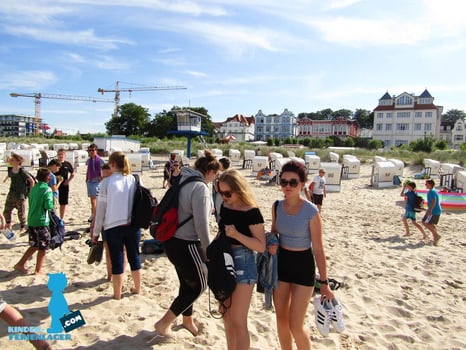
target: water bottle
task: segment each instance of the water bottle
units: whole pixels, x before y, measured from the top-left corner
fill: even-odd
[[[3,234],[8,240],[13,241],[17,238],[16,237],[13,231],[7,228],[2,231]]]

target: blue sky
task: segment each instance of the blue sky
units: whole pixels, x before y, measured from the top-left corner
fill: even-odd
[[[462,0],[398,0],[388,1],[366,0],[180,0],[54,0],[0,1],[0,114],[16,113],[34,115],[34,98],[11,98],[10,92],[29,93],[36,92],[113,99],[115,93],[97,94],[97,88],[114,89],[117,80],[122,88],[157,86],[185,86],[185,90],[136,91],[130,94],[121,92],[121,104],[132,102],[144,106],[152,115],[175,105],[207,108],[214,121],[222,121],[236,114],[254,115],[261,109],[265,114],[280,113],[286,108],[294,113],[319,111],[325,108],[354,110],[358,108],[373,110],[384,92],[397,95],[406,92],[420,94],[426,87],[435,98],[434,103],[444,107],[444,112],[450,109],[466,110],[466,70],[464,60],[466,56],[466,22],[463,18],[465,5]],[[105,132],[104,123],[111,119],[114,103],[43,99],[41,103],[41,118],[52,127],[69,133],[84,132]]]

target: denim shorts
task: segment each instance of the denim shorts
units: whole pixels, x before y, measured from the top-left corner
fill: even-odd
[[[240,247],[232,248],[234,263],[237,276],[236,280],[238,284],[254,284],[257,282],[258,276],[255,253],[251,250],[243,246],[244,247]]]

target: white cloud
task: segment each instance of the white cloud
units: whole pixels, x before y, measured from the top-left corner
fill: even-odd
[[[2,88],[11,90],[16,89],[22,89],[36,92],[38,90],[56,83],[58,79],[54,73],[49,71],[35,71],[32,70],[28,71],[15,72],[7,73],[9,72],[3,74],[1,79],[2,83]]]

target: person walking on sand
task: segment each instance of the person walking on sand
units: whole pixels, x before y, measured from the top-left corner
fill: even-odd
[[[412,223],[423,235],[422,239],[425,240],[428,238],[423,228],[420,224],[416,222],[415,202],[416,196],[415,191],[416,187],[416,183],[408,180],[404,183],[401,191],[400,196],[407,198],[404,215],[402,216],[402,220],[405,230],[405,236],[411,236],[408,220],[409,219]]]
[[[322,207],[323,202],[323,198],[326,197],[326,187],[325,189],[326,182],[325,175],[325,171],[322,167],[319,171],[319,174],[314,177],[312,182],[310,183],[308,191],[304,191],[308,200],[312,201],[318,208],[320,212]]]
[[[59,149],[57,152],[57,159],[60,163],[59,170],[54,174],[57,176],[61,176],[63,180],[60,184],[58,190],[60,211],[60,218],[64,221],[65,212],[69,199],[69,188],[70,182],[74,179],[75,175],[73,165],[69,161],[65,160],[66,154],[65,149]]]
[[[123,152],[115,152],[110,155],[108,163],[111,169],[111,175],[103,180],[100,185],[98,195],[98,199],[96,207],[94,225],[91,231],[92,242],[97,244],[100,233],[104,230],[109,249],[112,269],[112,280],[114,292],[114,299],[121,300],[122,289],[124,277],[124,250],[126,249],[127,258],[130,265],[134,288],[130,289],[133,294],[140,294],[142,273],[139,252],[139,246],[141,235],[141,230],[131,225],[131,220],[134,194],[136,190],[136,182],[135,177],[131,175],[130,162]]]
[[[433,237],[433,242],[434,246],[438,246],[441,237],[438,233],[436,225],[438,224],[442,210],[440,204],[439,196],[435,188],[435,180],[429,179],[425,181],[425,185],[428,190],[427,197],[428,207],[424,216],[422,220],[423,225],[432,233]]]
[[[86,179],[87,189],[87,193],[91,203],[91,215],[87,221],[92,222],[93,214],[95,211],[97,200],[96,198],[99,184],[102,178],[101,169],[105,162],[100,157],[97,153],[97,145],[93,143],[88,147],[89,157],[86,162],[87,168]]]
[[[310,336],[304,325],[308,306],[314,291],[316,273],[315,264],[319,271],[321,285],[320,290],[322,299],[333,300],[334,296],[328,284],[327,268],[323,240],[322,220],[318,208],[312,203],[302,197],[301,193],[306,183],[307,169],[302,163],[293,160],[284,164],[279,175],[280,185],[285,198],[272,206],[272,232],[278,234],[279,241],[278,262],[278,287],[273,293],[273,298],[276,314],[277,329],[281,350],[291,350],[293,346],[293,339],[298,350],[311,349]]]
[[[48,182],[50,175],[50,170],[46,168],[39,168],[36,175],[37,182],[31,190],[29,197],[28,226],[29,240],[29,247],[14,268],[24,274],[29,273],[25,267],[26,262],[30,259],[36,251],[37,255],[35,274],[41,274],[43,264],[47,250],[49,250],[50,239],[49,222],[50,220],[48,211],[53,209],[53,194]]]
[[[258,272],[256,262],[256,252],[264,253],[266,246],[266,240],[264,224],[264,219],[260,211],[256,200],[246,178],[237,169],[229,169],[220,174],[218,181],[218,195],[222,195],[223,201],[221,205],[219,227],[220,233],[229,237],[232,250],[236,273],[236,280],[237,284],[232,295],[223,303],[231,307],[222,311],[228,350],[250,349],[250,338],[248,328],[248,313],[254,287],[258,279]]]
[[[180,184],[190,177],[201,177],[205,181],[192,181],[181,188],[179,195],[178,217],[181,221],[192,216],[184,225],[177,229],[173,237],[163,243],[165,252],[170,262],[174,265],[179,281],[179,287],[178,294],[171,304],[168,311],[154,324],[155,332],[154,338],[170,336],[169,328],[179,315],[182,314],[182,324],[174,327],[187,329],[194,337],[198,334],[199,330],[193,319],[193,304],[207,288],[207,268],[204,262],[206,258],[206,249],[210,242],[210,232],[209,225],[211,213],[211,193],[207,184],[215,179],[221,166],[218,160],[211,152],[206,150],[204,156],[197,159],[193,168],[183,167],[181,174]]]
[[[34,181],[30,175],[21,167],[24,160],[23,157],[14,153],[9,157],[12,167],[9,174],[11,181],[8,193],[6,199],[3,214],[5,218],[7,228],[11,230],[12,226],[12,213],[13,209],[17,209],[18,218],[20,222],[20,229],[23,230],[26,226],[26,222],[27,218],[26,213],[26,194],[27,190],[26,185],[27,180],[31,189],[34,185]]]

